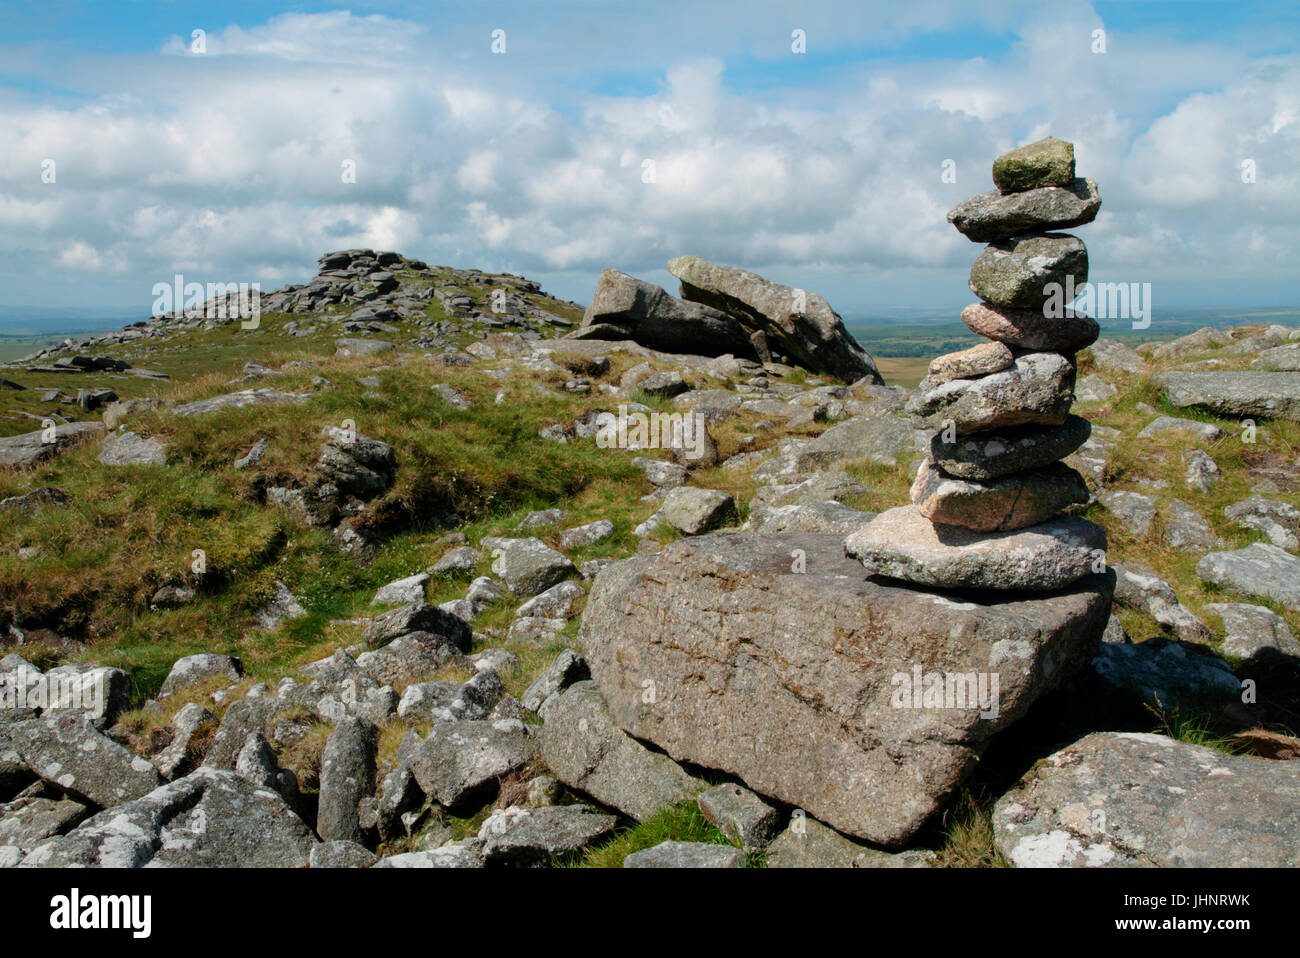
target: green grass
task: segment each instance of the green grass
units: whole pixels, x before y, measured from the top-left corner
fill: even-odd
[[[693,800],[663,809],[647,820],[618,831],[614,837],[556,864],[562,867],[593,868],[620,868],[627,855],[650,848],[667,841],[695,842],[730,846],[732,844],[722,832],[708,822]],[[747,867],[762,867],[762,856],[747,856]]]

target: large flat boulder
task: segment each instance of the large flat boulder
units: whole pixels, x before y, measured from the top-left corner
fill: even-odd
[[[1196,407],[1224,417],[1244,417],[1277,418],[1300,421],[1300,372],[1251,371],[1172,371],[1158,375],[1155,380],[1173,405],[1180,408]]]
[[[631,558],[605,568],[593,585],[577,640],[614,720],[629,733],[660,747],[672,758],[735,774],[757,793],[797,806],[842,832],[884,845],[899,846],[913,836],[973,766],[990,737],[1023,714],[1035,699],[1094,656],[1109,615],[1111,580],[1094,576],[1044,599],[1004,594],[950,596],[876,582],[845,554],[839,536],[766,536],[742,533],[699,537],[671,543],[661,553]],[[796,549],[805,561],[791,563]]]
[[[997,847],[1018,867],[1295,867],[1300,864],[1300,762],[1237,756],[1147,733],[1093,733],[1040,762],[996,804],[992,820]]]
[[[747,270],[715,264],[696,256],[680,256],[668,262],[668,270],[680,280],[683,298],[708,305],[735,317],[748,329],[763,336],[770,351],[783,353],[810,371],[827,373],[847,382],[854,382],[865,377],[876,383],[883,382],[871,357],[846,330],[840,317],[820,295],[773,282]]]

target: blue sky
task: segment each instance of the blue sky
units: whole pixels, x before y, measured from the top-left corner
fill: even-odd
[[[0,4],[0,120],[8,133],[0,161],[0,305],[148,308],[151,286],[179,272],[199,281],[261,281],[264,289],[307,279],[320,252],[349,245],[391,248],[438,263],[522,272],[561,296],[586,301],[600,268],[615,267],[672,287],[664,262],[691,252],[823,292],[845,316],[902,306],[955,311],[971,298],[964,277],[978,251],[943,220],[954,203],[991,188],[988,167],[996,153],[1048,133],[1076,142],[1080,174],[1096,177],[1105,201],[1099,221],[1078,231],[1089,245],[1095,281],[1151,282],[1156,307],[1294,305],[1300,237],[1300,7],[1293,3],[874,3],[442,3],[84,3]],[[806,32],[806,54],[790,49],[794,29]],[[203,54],[191,50],[191,30],[207,32]],[[491,52],[494,29],[505,30],[506,53]],[[954,162],[956,183],[941,180],[943,161]],[[1255,163],[1255,182],[1242,182],[1241,163]],[[343,162],[355,164],[355,183],[339,176]],[[1105,30],[1106,52],[1094,52],[1096,29]],[[54,183],[40,175],[52,159]]]

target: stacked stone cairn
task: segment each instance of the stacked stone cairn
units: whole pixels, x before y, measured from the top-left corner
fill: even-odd
[[[907,408],[916,423],[933,432],[928,453],[911,489],[912,505],[886,511],[845,540],[846,552],[877,574],[937,588],[1056,591],[1088,574],[1104,572],[1105,534],[1099,526],[1061,512],[1090,498],[1083,476],[1060,461],[1088,441],[1089,421],[1070,413],[1076,372],[1075,353],[1095,341],[1100,331],[1094,319],[1063,308],[1088,279],[1086,246],[1076,237],[1055,231],[1090,223],[1102,203],[1094,180],[1076,178],[1073,145],[1050,137],[1001,155],[993,164],[994,191],[965,200],[948,214],[949,221],[972,241],[988,243],[971,268],[969,287],[982,300],[962,310],[963,322],[990,342],[936,358]]]

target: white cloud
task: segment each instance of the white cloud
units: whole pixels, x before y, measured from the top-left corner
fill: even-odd
[[[52,267],[123,275],[114,295],[139,300],[157,278],[185,268],[228,279],[301,280],[323,250],[358,245],[400,249],[428,260],[576,277],[565,293],[582,299],[603,266],[648,273],[685,251],[789,277],[814,276],[851,301],[867,281],[887,287],[904,276],[936,277],[935,301],[964,297],[964,272],[977,251],[944,221],[948,208],[973,193],[990,189],[989,164],[996,153],[1049,132],[1076,141],[1081,173],[1098,179],[1106,202],[1101,219],[1083,232],[1096,267],[1172,282],[1217,273],[1238,280],[1275,277],[1300,254],[1300,60],[1293,56],[1250,64],[1232,50],[1111,35],[1104,56],[1089,52],[1090,33],[1100,20],[1090,7],[1077,5],[1014,19],[990,6],[974,15],[1019,37],[1001,56],[916,63],[881,60],[849,65],[816,85],[738,94],[721,57],[685,54],[663,61],[659,87],[641,96],[581,96],[577,109],[558,109],[536,85],[533,60],[480,55],[469,70],[444,39],[422,25],[380,16],[294,14],[209,32],[206,58],[190,54],[185,37],[168,41],[165,55],[121,64],[113,74],[88,65],[77,79],[101,95],[77,105],[0,96],[0,124],[13,135],[0,158],[0,250],[13,276],[53,275]],[[954,17],[951,7],[925,3],[885,21],[882,32],[940,28]],[[809,19],[810,55],[823,33],[838,26]],[[57,184],[40,183],[40,162],[58,160]],[[1242,184],[1240,162],[1255,159],[1259,182]],[[939,178],[946,158],[956,163],[957,184]],[[355,162],[356,183],[343,183],[342,162]],[[654,161],[655,183],[641,181],[645,160]]]

